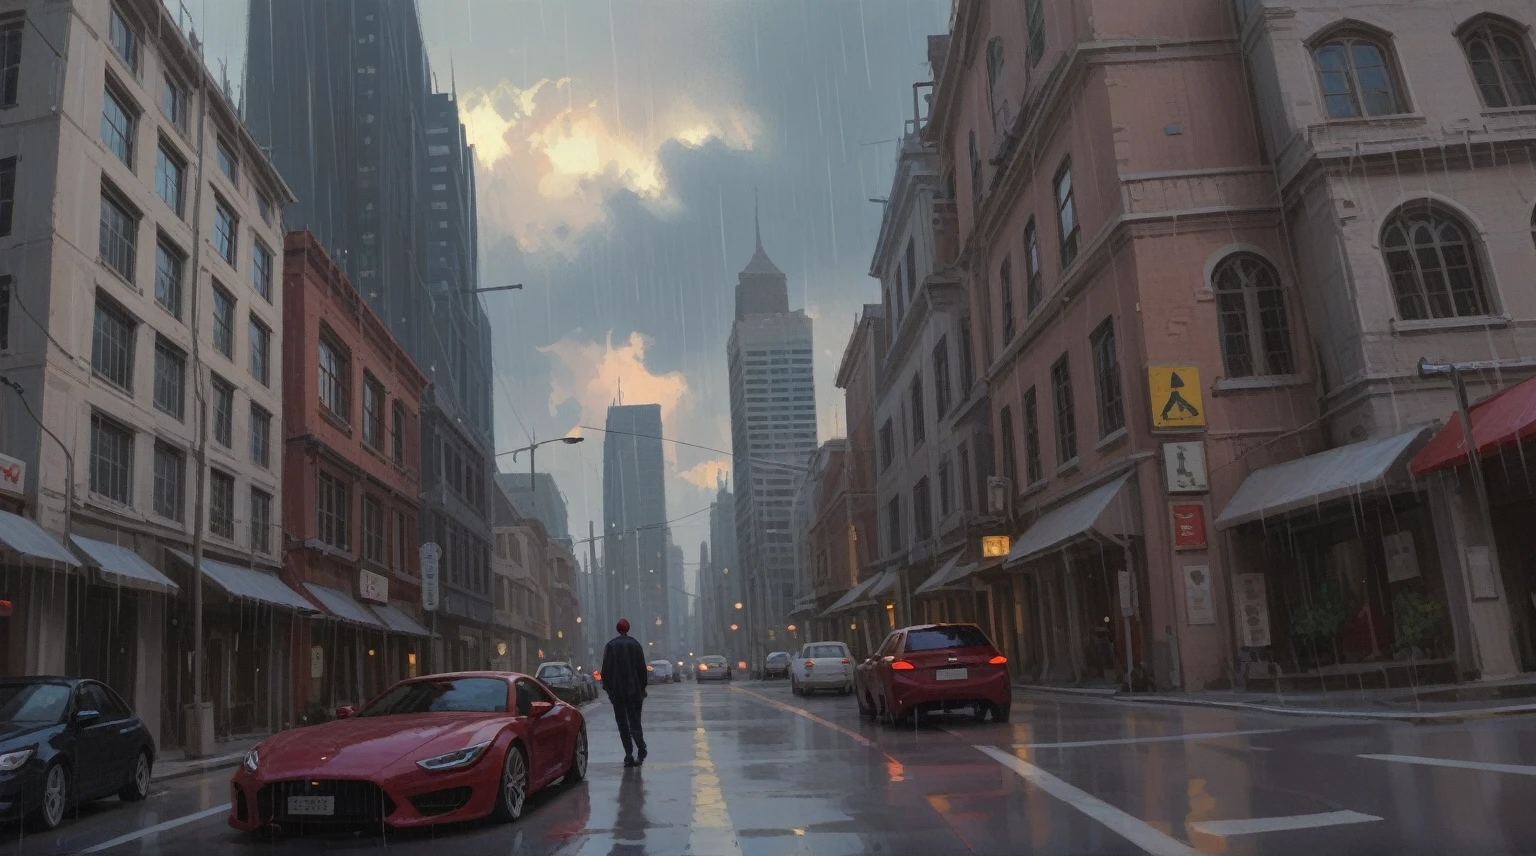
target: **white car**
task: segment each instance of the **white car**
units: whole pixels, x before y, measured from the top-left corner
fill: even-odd
[[[791,677],[792,691],[798,695],[808,695],[815,690],[836,690],[845,695],[851,693],[854,674],[851,656],[844,642],[808,642],[791,661]]]
[[[670,661],[663,659],[658,659],[650,662],[647,666],[649,676],[648,683],[652,684],[657,683],[677,682],[673,665]]]

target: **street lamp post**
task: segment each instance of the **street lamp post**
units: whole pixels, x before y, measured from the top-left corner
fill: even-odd
[[[529,452],[530,472],[529,490],[531,494],[534,490],[533,481],[535,470],[535,455],[537,447],[550,443],[556,442],[568,445],[572,445],[584,442],[585,437],[579,436],[566,436],[548,440],[534,442],[527,446],[496,453],[496,457],[511,455],[515,458],[518,453]]]

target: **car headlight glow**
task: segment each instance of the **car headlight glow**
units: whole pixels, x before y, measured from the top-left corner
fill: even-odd
[[[452,752],[416,761],[417,765],[424,770],[431,771],[442,771],[465,767],[475,762],[492,743],[489,741]]]
[[[247,754],[244,759],[243,764],[244,769],[248,772],[253,773],[257,771],[259,764],[259,752],[257,748],[252,748]]]
[[[12,771],[20,768],[31,758],[34,753],[34,749],[26,749],[0,754],[0,771]]]

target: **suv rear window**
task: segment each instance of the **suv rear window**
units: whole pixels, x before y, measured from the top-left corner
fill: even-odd
[[[909,652],[933,650],[949,648],[982,647],[991,647],[991,643],[979,628],[971,625],[956,625],[950,626],[936,627],[907,631],[905,650]]]
[[[817,645],[808,646],[806,656],[813,659],[820,658],[839,658],[848,656],[846,649],[841,645],[825,644]]]

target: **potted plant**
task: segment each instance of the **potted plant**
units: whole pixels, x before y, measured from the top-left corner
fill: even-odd
[[[1406,589],[1397,594],[1393,599],[1394,643],[1396,650],[1406,653],[1411,659],[1434,657],[1439,652],[1444,635],[1446,614],[1444,605],[1416,590]]]
[[[1290,622],[1290,634],[1300,649],[1311,654],[1315,665],[1321,665],[1320,652],[1324,650],[1332,653],[1334,662],[1338,661],[1337,641],[1350,614],[1349,607],[1340,596],[1330,593],[1325,593],[1292,614]]]

